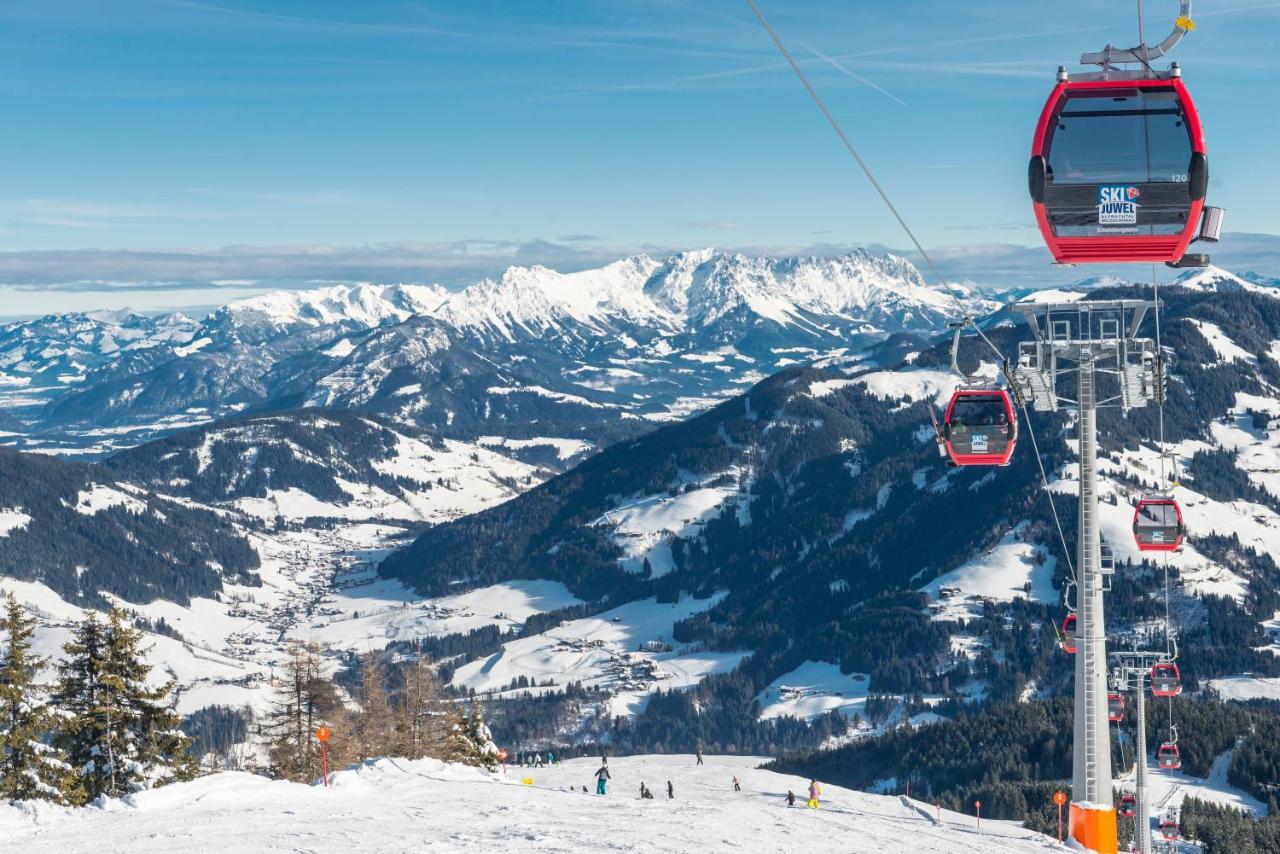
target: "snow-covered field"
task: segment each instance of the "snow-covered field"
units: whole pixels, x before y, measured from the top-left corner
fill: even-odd
[[[709,652],[685,647],[673,641],[674,623],[713,607],[721,598],[716,596],[701,600],[686,596],[676,603],[657,603],[654,598],[628,603],[595,616],[569,621],[541,634],[518,638],[505,644],[500,651],[457,668],[452,684],[487,694],[501,693],[516,677],[525,676],[539,686],[549,683],[560,688],[578,680],[586,686],[607,688],[614,694],[609,708],[613,715],[633,714],[644,708],[652,691],[693,686],[709,674],[732,671],[746,656],[747,652]]]
[[[838,711],[845,716],[864,715],[870,680],[869,675],[859,673],[844,675],[834,663],[807,661],[796,669],[776,679],[758,697],[762,709],[761,719],[789,716],[808,720],[832,711]]]
[[[1153,768],[1149,769],[1149,810],[1155,828],[1160,818],[1170,809],[1179,810],[1186,798],[1193,798],[1251,813],[1256,816],[1266,816],[1267,806],[1248,794],[1232,787],[1227,781],[1227,773],[1234,750],[1219,755],[1213,763],[1208,778],[1194,777],[1183,773]],[[1129,774],[1116,780],[1116,788],[1121,791],[1134,792],[1134,774]]]
[[[1017,598],[1027,598],[1044,603],[1054,603],[1059,597],[1052,583],[1056,559],[1040,546],[1022,540],[1022,526],[1009,532],[998,545],[986,553],[976,556],[960,567],[936,578],[921,590],[935,600],[935,619],[953,620],[970,619],[981,615],[984,600],[1007,602]]]
[[[846,854],[884,854],[909,850],[917,854],[992,854],[1062,850],[1055,841],[1012,824],[986,820],[978,830],[972,817],[943,811],[939,821],[929,805],[825,785],[821,809],[788,808],[783,798],[789,789],[803,799],[808,780],[756,769],[757,758],[711,757],[699,768],[691,755],[620,757],[609,761],[613,779],[608,796],[582,793],[582,785],[593,790],[598,758],[572,760],[559,767],[528,771],[511,767],[504,776],[433,761],[379,760],[334,774],[332,788],[275,781],[240,773],[221,774],[76,811],[50,807],[0,806],[0,852],[7,854],[96,854],[128,851],[134,854],[300,852],[335,854],[421,851],[548,852],[842,852]],[[642,781],[653,791],[654,801],[638,798]],[[667,799],[666,781],[673,783],[675,799]],[[742,792],[732,791],[735,774],[742,782]]]

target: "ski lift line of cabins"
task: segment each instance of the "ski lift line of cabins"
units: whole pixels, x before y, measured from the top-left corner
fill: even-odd
[[[1100,65],[1102,71],[1073,78],[1063,68],[1037,125],[1029,172],[1029,186],[1038,225],[1053,258],[1060,263],[1163,262],[1175,267],[1208,265],[1208,256],[1186,254],[1193,240],[1216,241],[1221,230],[1222,210],[1205,206],[1208,175],[1203,129],[1177,64],[1158,74],[1149,62],[1164,55],[1194,26],[1189,19],[1191,0],[1180,0],[1182,12],[1170,37],[1153,49],[1144,44],[1128,52],[1107,47],[1102,53],[1082,56],[1082,64]],[[1018,386],[979,383],[960,373],[955,363],[960,331],[957,327],[952,355],[953,366],[964,382],[953,393],[940,425],[929,407],[940,452],[954,465],[989,466],[1008,465],[1017,442]],[[940,283],[943,277],[754,1],[746,1],[846,148],[914,244]],[[1076,653],[1076,614],[1072,610],[1062,624],[1062,647]],[[1160,746],[1161,768],[1178,759],[1176,730],[1171,725],[1170,740]],[[1147,536],[1152,549],[1143,548],[1144,525],[1138,524],[1134,533],[1141,551],[1168,550],[1168,537]],[[1172,672],[1154,667],[1152,674],[1162,676],[1161,690],[1167,690],[1171,675],[1181,684],[1175,666]],[[1035,452],[1050,503],[1055,505],[1038,446]],[[1117,71],[1112,65],[1141,62],[1146,71]],[[1054,505],[1054,514],[1068,562],[1071,556]],[[1137,138],[1141,149],[1115,140]],[[1028,434],[1036,445],[1035,431],[1028,415]],[[1008,361],[1001,357],[1006,378],[1012,380]],[[1126,137],[1115,136],[1115,129],[1130,131]],[[974,323],[977,333],[999,352]],[[979,438],[970,430],[983,427]]]

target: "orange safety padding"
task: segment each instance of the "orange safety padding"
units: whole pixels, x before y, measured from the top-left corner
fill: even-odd
[[[1085,848],[1101,854],[1118,854],[1117,818],[1115,809],[1111,807],[1096,809],[1088,808],[1072,802],[1070,809],[1070,836]]]

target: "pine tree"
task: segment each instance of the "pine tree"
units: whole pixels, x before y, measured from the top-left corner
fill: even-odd
[[[458,702],[451,704],[447,717],[447,737],[444,760],[453,762],[496,770],[498,749],[494,743],[489,729],[483,720],[483,715],[479,700],[474,700],[469,711]]]
[[[0,801],[11,801],[41,799],[65,804],[78,799],[75,775],[58,750],[47,743],[46,736],[54,727],[54,713],[43,700],[44,687],[35,682],[36,675],[44,665],[44,660],[30,654],[36,621],[27,615],[13,593],[6,598],[4,618],[0,620],[0,631],[6,642],[0,660]]]
[[[60,681],[54,699],[68,719],[56,740],[82,778],[85,798],[118,797],[134,791],[194,777],[198,768],[189,753],[190,740],[180,729],[180,718],[167,700],[173,689],[173,682],[151,689],[145,683],[151,667],[145,663],[140,645],[144,633],[127,624],[125,612],[117,608],[111,611],[105,626],[91,613],[64,648],[67,658],[60,667]]]

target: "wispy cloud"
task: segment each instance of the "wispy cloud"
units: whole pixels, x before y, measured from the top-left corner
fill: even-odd
[[[437,243],[407,242],[352,246],[327,245],[233,246],[218,249],[92,250],[0,252],[0,287],[28,292],[111,293],[257,289],[310,287],[319,282],[354,281],[437,283],[456,288],[502,272],[507,266],[540,264],[567,272],[596,267],[633,254],[670,255],[685,247],[604,244],[591,241],[542,240],[512,241],[479,238]],[[1091,273],[1124,272],[1123,268],[1081,270],[1053,266],[1043,246],[993,242],[966,242],[930,247],[930,252],[946,279],[969,280],[991,287],[1045,286],[1073,282]],[[1228,234],[1214,251],[1214,262],[1230,269],[1280,275],[1280,234]],[[857,247],[847,243],[820,242],[794,245],[723,245],[725,249],[758,255],[834,256]],[[919,262],[912,251],[872,244],[868,249],[900,255]],[[984,227],[1014,230],[1022,225],[1010,223]]]
[[[847,76],[877,91],[903,106],[908,106],[905,101],[868,79],[852,71],[836,59],[806,44],[805,47],[814,55]]]
[[[738,228],[738,224],[730,221],[712,220],[698,220],[680,224],[687,228],[698,230],[725,231],[733,230]]]
[[[76,229],[108,229],[148,220],[175,219],[199,220],[219,217],[206,211],[199,212],[175,208],[79,199],[51,198],[29,198],[4,202],[0,201],[0,216],[15,225],[40,226]]]

